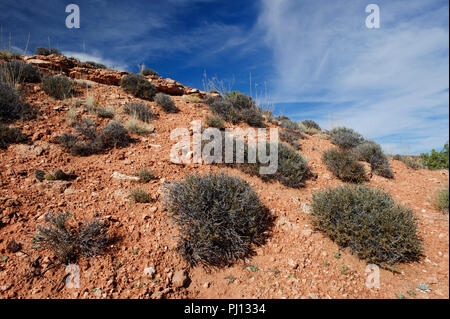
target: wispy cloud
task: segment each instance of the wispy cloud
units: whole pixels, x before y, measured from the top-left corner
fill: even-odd
[[[277,73],[274,90],[277,102],[301,105],[319,101],[315,110],[290,109],[290,113],[297,116],[312,115],[325,127],[329,126],[329,114],[341,124],[355,128],[365,135],[399,151],[418,152],[440,147],[448,138],[448,112],[449,84],[448,1],[408,1],[406,5],[400,6],[398,1],[380,1],[382,25],[380,29],[367,29],[364,23],[366,15],[364,1],[347,1],[323,2],[283,0],[264,0],[258,27],[265,30],[267,46],[273,49],[275,69]],[[393,143],[388,141],[390,136],[402,136]]]

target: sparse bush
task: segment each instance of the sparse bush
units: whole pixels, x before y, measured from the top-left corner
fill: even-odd
[[[36,111],[31,106],[24,102],[19,92],[15,88],[11,87],[6,84],[0,82],[0,122],[9,122],[15,120],[26,120],[34,118],[36,115]]]
[[[146,79],[143,75],[137,74],[131,74],[123,77],[120,83],[121,87],[127,92],[134,95],[136,97],[146,100],[153,101],[155,95],[157,91],[153,84]]]
[[[363,136],[351,129],[344,127],[338,127],[340,128],[335,128],[330,131],[329,132],[330,138],[333,144],[334,144],[344,149],[350,149],[355,147],[362,143],[364,140]]]
[[[25,82],[32,83],[36,83],[41,81],[42,76],[41,71],[37,68],[29,64],[22,61],[17,61],[16,60],[0,64],[0,81],[9,84],[10,86]]]
[[[350,186],[346,185],[330,189],[314,194],[311,214],[315,226],[324,232],[341,247],[349,247],[352,253],[356,254],[360,259],[383,266],[389,266],[402,262],[416,261],[421,255],[422,245],[417,233],[417,224],[413,212],[409,209],[396,205],[391,196],[379,190],[364,185],[360,186]]]
[[[130,192],[130,198],[136,203],[149,203],[151,202],[151,198],[149,194],[147,192],[140,188],[136,188]]]
[[[165,205],[180,228],[181,234],[179,244],[179,251],[186,261],[193,265],[201,264],[219,267],[228,265],[252,253],[252,244],[259,245],[263,243],[270,226],[271,219],[267,209],[263,205],[254,191],[246,181],[223,174],[210,174],[205,176],[191,175],[180,182],[174,182],[169,185],[167,194],[165,198]]]
[[[72,174],[68,174],[63,171],[60,168],[53,173],[51,174],[49,173],[44,175],[44,179],[49,180],[63,180],[68,181],[73,179],[77,177],[76,176]]]
[[[430,154],[426,153],[423,153],[420,155],[421,161],[428,169],[433,170],[445,169],[449,170],[449,143],[447,142],[444,146],[442,150],[440,151],[439,152],[433,149]]]
[[[438,191],[436,195],[436,199],[435,204],[436,208],[440,210],[440,211],[444,211],[448,212],[449,210],[449,187],[447,186],[448,187],[438,190]]]
[[[133,117],[132,117],[125,123],[125,127],[131,132],[142,136],[148,135],[154,131],[154,127],[153,125],[144,123]]]
[[[214,117],[207,117],[205,123],[210,127],[216,128],[219,129],[223,129],[225,126],[225,124],[221,117],[216,116],[212,116]]]
[[[240,114],[240,115],[245,122],[251,126],[256,127],[264,127],[264,122],[265,120],[263,116],[262,111],[259,107],[256,106],[248,109],[243,109]]]
[[[261,163],[258,155],[258,151],[256,151],[256,163],[249,163],[249,150],[255,147],[255,146],[244,143],[244,163],[236,163],[236,147],[233,148],[234,153],[233,163],[228,164],[229,166],[236,167],[242,171],[249,174],[258,176],[265,181],[276,180],[286,186],[294,188],[299,188],[303,187],[306,179],[311,176],[311,172],[307,165],[306,160],[294,149],[283,143],[278,143],[278,167],[276,172],[272,174],[260,174],[260,168],[266,165]],[[266,154],[270,149],[270,143],[266,143]]]
[[[420,169],[425,167],[414,157],[403,155],[402,155],[397,154],[393,156],[393,159],[403,162],[407,167],[415,170]]]
[[[388,178],[394,178],[389,161],[387,157],[384,153],[380,145],[372,141],[366,141],[356,147],[355,151],[359,160],[364,161],[370,164],[372,172],[378,175]]]
[[[141,73],[142,75],[147,76],[158,76],[158,73],[152,69],[148,68],[146,68],[141,71]]]
[[[302,132],[302,130],[298,123],[293,121],[287,117],[283,116],[285,117],[278,117],[280,118],[276,119],[280,121],[280,127],[284,128],[285,129],[297,132]]]
[[[105,69],[107,68],[106,65],[99,63],[91,61],[86,61],[85,63],[95,68],[101,69]]]
[[[98,137],[104,147],[123,147],[128,146],[131,140],[126,129],[119,123],[114,121],[112,121],[105,125],[102,129]]]
[[[96,108],[91,108],[90,111],[96,114],[101,118],[113,119],[115,117],[115,113],[111,109],[107,109],[102,107],[94,107]]]
[[[144,168],[143,168],[141,169],[134,174],[138,177],[139,177],[139,181],[142,183],[147,183],[158,178],[156,176],[151,170]]]
[[[302,147],[301,146],[298,140],[304,138],[303,134],[299,133],[301,132],[285,129],[285,131],[280,132],[279,135],[280,139],[285,142],[293,146],[295,148],[294,149],[298,150]]]
[[[162,93],[158,93],[155,97],[155,102],[167,113],[177,113],[180,111],[179,110],[175,105],[172,99],[169,95]]]
[[[309,129],[313,129],[316,130],[321,131],[321,129],[319,125],[316,122],[312,120],[305,120],[300,123],[305,127]]]
[[[150,123],[152,119],[156,117],[156,116],[148,106],[144,103],[140,103],[132,102],[133,103],[129,103],[125,104],[123,108],[125,113],[140,120],[141,121],[146,123]]]
[[[13,127],[9,127],[1,123],[0,124],[0,149],[5,149],[11,144],[24,143],[28,140],[27,136],[23,134],[19,128]]]
[[[73,126],[79,134],[64,133],[60,136],[56,138],[56,142],[72,154],[80,156],[88,156],[109,148],[116,147],[127,147],[132,140],[128,134],[128,131],[119,123],[112,121],[106,125],[98,132],[95,124],[88,120],[85,119],[80,122],[76,122]]]
[[[16,52],[13,52],[5,49],[1,49],[3,50],[0,50],[0,60],[8,61],[12,60],[17,59],[20,57],[20,54]]]
[[[236,124],[242,119],[239,113],[233,107],[230,103],[224,100],[220,99],[215,99],[210,105],[211,111],[215,114],[219,116],[224,120],[231,123]]]
[[[45,178],[45,172],[41,170],[35,170],[35,176],[38,181],[42,182]]]
[[[53,54],[61,55],[61,53],[58,49],[52,48],[41,47],[37,47],[35,51],[35,55],[40,55],[47,56]]]
[[[44,226],[38,226],[38,232],[35,237],[35,241],[52,250],[56,257],[62,262],[67,264],[76,262],[80,255],[87,257],[95,256],[104,252],[112,240],[108,233],[108,224],[97,220],[90,221],[79,227],[71,227],[67,225],[67,218],[71,215],[68,213],[60,213],[56,214],[50,213],[45,216],[45,220],[48,225]]]
[[[196,94],[191,94],[193,95],[185,95],[183,98],[185,102],[190,103],[202,103],[203,101],[201,97]]]
[[[361,183],[368,180],[367,178],[364,166],[356,160],[355,156],[346,150],[330,149],[323,153],[322,160],[324,163],[331,171],[335,176],[345,182],[357,183]]]
[[[72,97],[76,93],[75,88],[74,82],[69,78],[65,76],[59,75],[55,76],[51,75],[48,75],[43,78],[42,90],[50,96],[54,98],[61,100]]]

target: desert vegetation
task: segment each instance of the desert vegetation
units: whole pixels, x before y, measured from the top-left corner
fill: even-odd
[[[181,232],[179,250],[183,257],[192,265],[201,264],[218,267],[228,265],[252,253],[252,245],[259,245],[264,242],[265,232],[270,224],[270,219],[267,210],[260,201],[257,195],[248,183],[238,178],[222,174],[210,174],[205,176],[193,175],[189,176],[180,182],[174,182],[168,186],[168,190],[166,198],[166,206],[179,227]]]
[[[334,241],[342,247],[349,247],[353,253],[363,260],[383,266],[391,266],[397,263],[416,261],[421,255],[422,249],[422,243],[417,233],[417,223],[413,212],[409,209],[396,204],[391,196],[377,189],[366,186],[341,186],[313,194],[312,217],[316,227],[323,231]]]
[[[146,79],[143,75],[137,74],[131,74],[124,76],[121,80],[120,84],[123,89],[127,92],[137,97],[145,100],[152,101],[157,91],[153,84]]]

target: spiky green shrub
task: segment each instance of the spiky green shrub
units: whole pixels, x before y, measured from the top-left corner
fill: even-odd
[[[402,262],[416,261],[421,256],[422,245],[417,233],[417,222],[412,211],[396,204],[390,195],[380,190],[363,185],[353,186],[346,185],[326,190],[313,195],[312,210],[311,214],[315,227],[323,231],[341,247],[347,247],[362,260],[383,266],[387,266]]]
[[[179,110],[175,105],[174,101],[173,100],[169,95],[162,93],[157,93],[155,97],[155,102],[167,113],[177,113],[180,111]]]
[[[74,82],[69,78],[65,76],[59,75],[55,76],[51,75],[46,75],[48,76],[44,76],[42,86],[43,91],[52,97],[61,100],[72,97],[76,92]]]
[[[334,149],[330,149],[325,151],[322,157],[323,162],[330,170],[335,176],[345,182],[357,183],[361,183],[367,180],[367,178],[364,166],[356,160],[356,157],[351,153],[345,150]]]
[[[58,49],[52,48],[41,47],[37,47],[35,50],[35,55],[40,55],[47,56],[53,54],[61,55],[61,53]]]
[[[0,82],[0,122],[8,122],[21,119],[26,120],[34,118],[36,115],[36,110],[29,105],[23,101],[22,97],[18,91],[14,87],[10,87],[9,85]]]
[[[154,131],[154,127],[152,124],[148,124],[141,121],[136,118],[132,117],[125,123],[125,126],[129,132],[143,136],[144,136],[148,135]]]
[[[15,127],[9,127],[1,123],[0,124],[0,149],[6,149],[10,144],[23,143],[27,142],[28,139],[26,135],[22,133],[20,129]]]
[[[5,83],[8,83],[9,85],[13,85],[26,82],[31,83],[36,83],[41,81],[42,74],[40,70],[30,64],[26,63],[22,61],[12,61],[0,64],[0,80]]]
[[[150,123],[152,119],[156,117],[156,116],[148,106],[144,103],[131,102],[124,105],[123,109],[125,113],[140,120],[141,121],[146,123]]]
[[[364,140],[363,136],[353,130],[349,128],[343,127],[339,127],[331,130],[329,132],[330,139],[332,143],[342,148],[346,149],[350,149],[355,147],[362,143]]]
[[[394,178],[393,173],[391,169],[389,161],[387,157],[384,153],[380,145],[372,141],[366,141],[356,147],[355,152],[359,160],[364,161],[370,164],[372,172],[378,175],[388,178]]]
[[[311,120],[304,120],[300,123],[307,128],[312,129],[314,129],[320,131],[321,129],[320,127],[315,121]]]
[[[448,212],[449,210],[449,188],[448,186],[444,188],[437,191],[435,203],[436,208],[442,211],[444,211]]]
[[[153,101],[155,95],[157,91],[153,84],[146,79],[143,75],[137,74],[131,74],[124,76],[121,80],[120,84],[123,89],[127,92],[134,95],[136,97],[146,100]]]
[[[215,116],[209,117],[207,117],[205,121],[208,126],[211,127],[215,128],[222,129],[225,127],[225,124],[221,117]]]
[[[158,73],[152,69],[148,68],[146,68],[141,71],[141,73],[142,75],[147,76],[158,76]]]
[[[449,143],[447,142],[441,151],[432,150],[431,153],[423,153],[420,155],[420,159],[423,165],[429,169],[432,170],[447,169],[448,171],[449,167]]]
[[[45,216],[45,221],[48,225],[38,226],[38,232],[34,237],[35,243],[39,243],[44,247],[51,249],[57,259],[66,264],[72,263],[76,262],[80,255],[87,257],[99,255],[107,250],[108,245],[112,242],[112,238],[108,233],[108,224],[99,220],[88,221],[83,225],[76,227],[67,225],[67,220],[71,215],[68,213],[60,213],[56,214],[50,213]]]
[[[271,221],[268,211],[263,205],[250,185],[245,181],[238,178],[222,174],[211,174],[203,176],[191,175],[180,182],[173,182],[167,187],[168,191],[165,198],[165,205],[180,228],[179,253],[192,265],[202,264],[219,267],[228,265],[251,254],[253,244],[259,245],[263,243]]]
[[[138,203],[149,203],[151,202],[151,198],[149,194],[147,192],[140,188],[135,188],[137,189],[132,190],[129,195],[133,202]]]

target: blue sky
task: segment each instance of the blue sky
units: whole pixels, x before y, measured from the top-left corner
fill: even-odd
[[[252,80],[251,94],[263,104],[273,104],[273,113],[287,115],[296,120],[314,119],[324,128],[341,125],[347,126],[380,143],[387,152],[415,154],[435,148],[440,149],[449,137],[449,5],[447,0],[303,0],[259,0],[251,1],[209,0],[121,1],[107,0],[71,1],[43,0],[36,1],[0,0],[0,23],[2,27],[2,45],[24,50],[30,34],[28,53],[39,46],[55,46],[66,55],[104,63],[111,67],[136,72],[140,63],[153,68],[163,76],[172,78],[192,87],[201,88],[204,70],[210,78],[215,76],[236,90],[250,94],[250,73]],[[67,29],[65,7],[70,3],[78,4],[81,12],[81,29]],[[365,8],[370,2],[380,6],[381,24],[380,29],[367,29]]]

